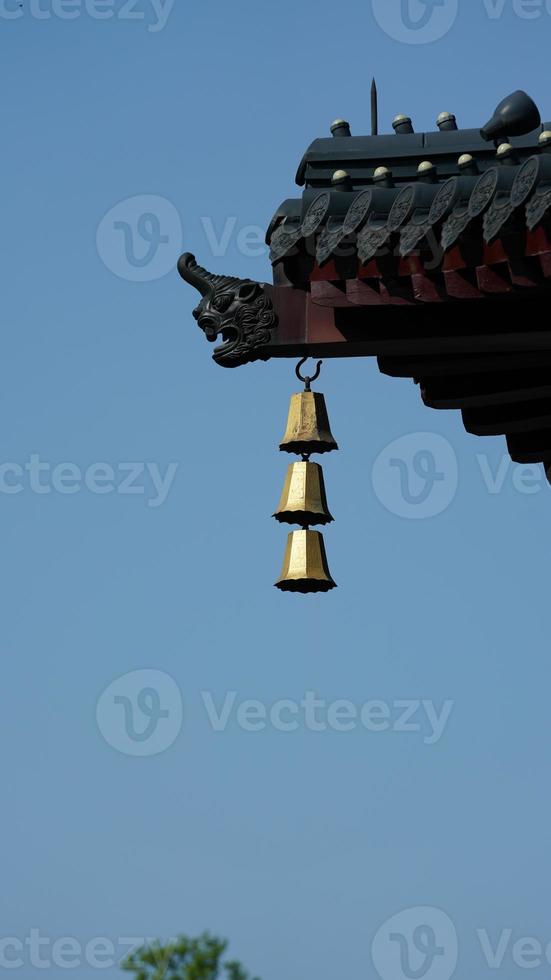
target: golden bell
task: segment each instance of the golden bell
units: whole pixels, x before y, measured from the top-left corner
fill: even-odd
[[[282,591],[307,593],[327,592],[337,586],[331,577],[328,567],[323,537],[320,532],[309,530],[292,531],[288,537],[284,561],[280,579],[275,586]]]
[[[331,433],[324,396],[320,392],[305,391],[292,394],[286,431],[279,449],[284,452],[308,455],[314,453],[323,453],[339,449]]]
[[[311,525],[326,525],[334,520],[328,508],[322,468],[319,464],[305,461],[290,464],[287,471],[285,482],[278,508],[273,516],[281,523],[298,524],[304,527]]]

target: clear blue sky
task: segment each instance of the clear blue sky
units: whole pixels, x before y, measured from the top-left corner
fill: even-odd
[[[0,939],[18,937],[23,965],[13,976],[64,975],[32,966],[28,940],[34,928],[51,943],[71,936],[75,942],[212,930],[232,938],[232,952],[265,980],[329,980],[376,976],[370,949],[379,926],[406,907],[429,906],[444,910],[458,931],[460,976],[489,973],[475,930],[551,939],[549,861],[549,554],[551,490],[526,494],[512,466],[498,494],[487,489],[504,453],[504,442],[466,436],[457,413],[430,413],[412,383],[383,378],[370,360],[326,362],[321,384],[341,451],[324,464],[330,504],[337,521],[324,533],[337,591],[324,597],[286,597],[273,589],[287,533],[271,520],[287,463],[277,450],[295,380],[292,361],[260,364],[229,372],[216,367],[191,315],[196,293],[143,257],[158,230],[149,218],[124,253],[120,246],[134,219],[160,208],[161,260],[170,268],[185,245],[214,271],[270,278],[268,256],[247,254],[235,237],[248,225],[265,226],[279,202],[296,193],[293,174],[307,144],[343,114],[357,133],[369,131],[369,81],[377,75],[385,130],[397,112],[410,112],[419,130],[433,128],[438,112],[451,109],[464,127],[481,125],[506,93],[523,86],[551,118],[548,64],[551,17],[544,8],[465,0],[447,35],[429,44],[400,44],[377,25],[370,2],[177,0],[162,30],[149,0],[134,7],[142,19],[97,19],[73,4],[74,19],[36,16],[52,10],[50,0],[17,9],[7,0],[0,16],[2,67],[2,292],[0,492],[2,838]],[[214,731],[200,692],[209,692],[218,706],[234,690],[237,701],[301,701],[309,690],[325,701],[383,702],[394,717],[397,701],[455,702],[441,739],[428,745],[426,733],[389,730],[313,731],[302,718],[296,731],[245,731],[233,713],[224,731]],[[443,512],[418,521],[397,516],[372,474],[373,462],[390,443],[413,432],[444,436],[458,459],[458,486]],[[122,724],[133,681],[97,703],[115,679],[138,670],[166,673],[180,690],[184,708],[183,728],[165,751],[143,757],[126,754]],[[141,493],[109,492],[137,462],[150,464]],[[226,255],[213,255],[204,227],[219,229],[235,217]],[[179,466],[165,501],[153,488],[151,472],[165,474],[171,463]],[[507,949],[499,973],[505,980],[524,974]],[[83,979],[99,974],[86,960],[74,972]]]

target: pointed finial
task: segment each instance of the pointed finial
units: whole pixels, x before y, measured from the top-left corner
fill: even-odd
[[[373,76],[371,88],[371,132],[373,136],[378,136],[378,92],[375,78]]]

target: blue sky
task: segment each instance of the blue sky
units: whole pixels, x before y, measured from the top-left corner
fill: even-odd
[[[294,174],[305,147],[343,114],[357,133],[368,132],[370,77],[378,77],[382,129],[400,112],[410,113],[418,130],[431,129],[440,110],[455,111],[462,126],[483,125],[502,96],[523,86],[551,118],[547,69],[551,20],[546,4],[447,0],[426,28],[444,36],[412,45],[389,35],[404,30],[397,5],[321,0],[251,0],[97,5],[0,3],[0,44],[4,79],[2,107],[2,309],[0,498],[3,679],[0,718],[3,781],[0,952],[26,980],[35,975],[37,929],[48,976],[61,976],[60,957],[83,979],[99,974],[89,944],[104,936],[120,956],[123,939],[212,930],[232,939],[232,952],[265,980],[331,980],[343,976],[400,980],[407,975],[371,943],[388,919],[405,909],[440,909],[458,944],[458,975],[524,975],[516,940],[531,935],[544,947],[551,941],[549,873],[549,547],[551,490],[506,463],[504,440],[467,437],[458,414],[425,410],[413,384],[380,376],[375,363],[363,360],[325,362],[321,383],[341,451],[323,463],[334,522],[324,535],[338,590],[323,597],[284,596],[271,587],[280,569],[286,531],[271,521],[287,463],[277,451],[295,381],[292,361],[257,364],[230,373],[215,366],[190,314],[197,298],[172,269],[184,246],[212,270],[268,280],[271,267],[250,226],[264,228],[280,201],[296,193]],[[400,453],[431,447],[447,478],[424,520],[396,514],[396,473],[383,466]],[[448,980],[454,954],[433,912],[419,912],[419,921],[448,951],[426,967],[428,980]],[[359,709],[350,731],[335,723],[335,702],[344,700]],[[282,699],[299,725],[286,732],[269,715]],[[497,971],[489,969],[483,934],[505,944]],[[321,699],[317,732],[301,701]],[[430,710],[446,721],[436,739]],[[531,971],[537,978],[550,969],[544,958]],[[226,229],[224,255],[211,242]],[[412,0],[410,16],[421,19],[424,7]],[[107,978],[120,976],[114,964],[100,971]],[[405,937],[414,912],[396,928]]]

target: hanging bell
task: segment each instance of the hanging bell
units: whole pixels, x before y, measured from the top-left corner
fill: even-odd
[[[280,579],[275,586],[282,591],[290,592],[309,593],[327,592],[337,586],[331,577],[328,567],[323,537],[321,533],[313,530],[292,531],[288,537],[285,555]]]
[[[290,405],[286,432],[280,445],[280,450],[284,452],[307,455],[314,453],[319,454],[339,449],[331,431],[324,396],[320,393],[307,390],[292,395]]]
[[[287,471],[285,482],[278,508],[273,516],[281,523],[298,524],[303,527],[311,525],[326,525],[334,520],[328,509],[322,466],[315,463],[304,461],[290,464]]]

